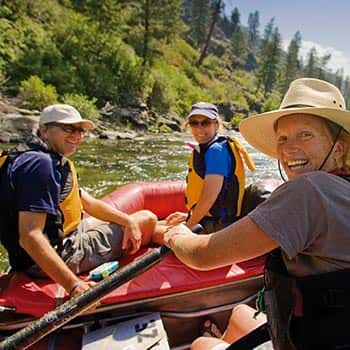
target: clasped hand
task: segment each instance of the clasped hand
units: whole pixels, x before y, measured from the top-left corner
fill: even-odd
[[[170,247],[170,241],[174,239],[176,236],[181,235],[190,235],[197,236],[184,224],[179,224],[168,228],[165,234],[164,235],[164,242],[166,246]]]

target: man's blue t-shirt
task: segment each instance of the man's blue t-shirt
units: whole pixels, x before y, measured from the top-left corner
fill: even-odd
[[[2,176],[0,188],[2,207],[5,203],[7,209],[18,211],[41,212],[49,214],[56,215],[59,203],[60,183],[60,175],[54,163],[55,161],[49,154],[41,152],[29,151],[20,155],[7,167],[4,175]]]

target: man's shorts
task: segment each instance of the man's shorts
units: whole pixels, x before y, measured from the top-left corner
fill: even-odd
[[[122,255],[122,246],[123,232],[120,225],[112,223],[103,223],[93,228],[88,228],[86,220],[83,220],[77,230],[64,239],[64,245],[61,257],[71,270],[76,274],[82,273],[90,270],[100,265],[105,262],[117,259]]]

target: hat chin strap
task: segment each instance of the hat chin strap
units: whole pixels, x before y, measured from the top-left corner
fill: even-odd
[[[284,182],[286,182],[287,181],[284,176],[282,172],[280,161],[278,159],[277,163],[278,161],[278,166],[279,174],[281,178],[283,181]]]
[[[340,126],[337,134],[333,143],[333,144],[324,160],[321,164],[319,168],[318,169],[318,170],[322,170],[323,167],[327,161],[333,150],[343,128],[344,127]]]

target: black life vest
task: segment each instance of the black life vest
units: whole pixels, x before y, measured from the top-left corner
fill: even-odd
[[[305,350],[324,349],[330,350],[343,349],[350,349],[350,334],[348,327],[350,308],[350,268],[304,277],[294,277],[289,274],[282,257],[281,249],[279,248],[269,254],[266,262],[265,270],[264,305],[267,316],[271,339],[276,350],[288,350],[301,349]],[[350,182],[350,176],[346,174],[336,174],[339,176]]]
[[[18,145],[13,149],[7,152],[3,151],[0,157],[0,182],[5,173],[6,167],[10,164],[20,155],[28,151],[43,152],[49,154],[61,176],[61,181],[60,204],[64,202],[71,193],[73,186],[73,181],[71,167],[67,159],[53,152],[49,152],[45,144],[40,139],[34,138],[27,142]],[[24,270],[35,264],[32,260],[19,244],[18,216],[18,212],[12,208],[7,208],[5,203],[0,203],[0,241],[8,252],[10,265],[13,270]],[[48,214],[45,222],[44,233],[47,237],[50,243],[60,255],[62,248],[64,216],[61,210],[58,210],[56,215]],[[15,186],[10,183],[11,191],[16,191]]]

